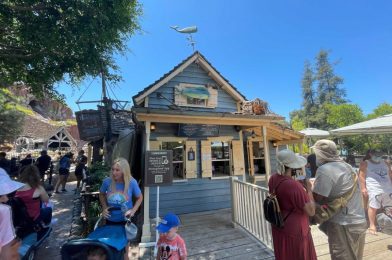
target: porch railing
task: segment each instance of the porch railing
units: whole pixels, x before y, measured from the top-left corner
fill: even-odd
[[[268,194],[268,189],[238,180],[236,177],[231,177],[232,212],[232,220],[235,225],[239,225],[261,242],[271,249],[273,249],[271,228],[270,223],[267,222],[264,217],[264,213],[262,205],[264,200]]]

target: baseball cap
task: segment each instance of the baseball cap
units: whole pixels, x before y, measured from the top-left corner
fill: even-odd
[[[11,193],[24,186],[26,184],[15,181],[11,180],[11,179],[4,169],[0,168],[0,195],[5,195]]]
[[[159,233],[164,233],[168,232],[171,228],[176,227],[180,225],[180,221],[178,217],[178,216],[173,213],[169,213],[165,215],[163,219],[161,219],[160,223],[157,227],[156,229],[157,229]]]

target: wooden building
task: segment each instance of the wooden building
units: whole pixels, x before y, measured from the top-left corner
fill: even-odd
[[[267,107],[256,113],[247,109],[253,106],[228,80],[224,78],[200,52],[198,50],[156,81],[133,97],[134,106],[132,109],[136,114],[137,119],[145,124],[147,150],[173,150],[174,181],[173,185],[160,187],[160,216],[170,211],[179,214],[212,210],[230,207],[230,199],[229,176],[235,176],[247,180],[265,176],[267,178],[274,171],[276,150],[283,145],[303,142],[303,135],[280,125],[284,118],[268,111]],[[145,224],[148,224],[149,216],[155,217],[156,211],[156,188],[145,188]]]

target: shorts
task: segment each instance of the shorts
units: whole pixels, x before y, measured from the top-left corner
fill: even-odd
[[[389,195],[386,191],[385,193],[377,194],[376,195],[371,193],[369,193],[369,207],[376,209],[380,209],[382,206],[382,204],[387,205],[389,205]],[[385,203],[380,203],[383,201]]]
[[[69,175],[69,169],[61,168],[59,170],[59,175]]]
[[[83,176],[83,170],[86,168],[83,166],[77,166],[75,170],[75,175],[78,176]]]

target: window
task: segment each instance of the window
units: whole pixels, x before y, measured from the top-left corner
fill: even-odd
[[[211,142],[211,150],[212,172],[212,176],[215,177],[226,176],[230,175],[230,156],[229,143],[227,142],[222,142],[218,141],[220,142]]]
[[[184,151],[184,146],[182,142],[162,142],[162,150],[172,150],[173,152],[173,179],[183,179],[185,178],[184,173],[184,155],[183,157]]]
[[[206,99],[202,99],[187,97],[187,104],[189,105],[202,106],[206,106]]]

